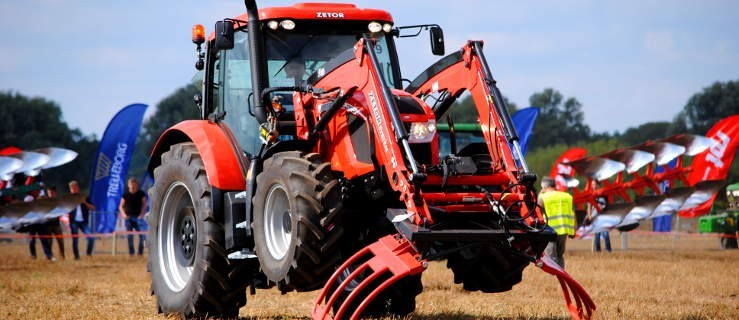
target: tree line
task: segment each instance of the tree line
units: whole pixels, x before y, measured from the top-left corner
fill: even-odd
[[[574,97],[566,97],[555,88],[546,88],[529,96],[529,105],[539,107],[540,111],[530,143],[527,159],[531,168],[541,176],[549,172],[552,163],[560,153],[571,147],[578,146],[587,148],[592,155],[618,148],[641,143],[650,139],[657,139],[678,133],[705,134],[720,118],[739,113],[739,80],[724,82],[716,82],[693,95],[672,121],[650,122],[618,132],[596,132],[585,123],[582,103]],[[51,184],[62,185],[70,179],[78,179],[84,186],[88,186],[98,141],[96,135],[86,135],[76,128],[70,128],[63,120],[61,109],[55,102],[37,97],[29,97],[13,92],[0,92],[0,109],[3,115],[0,119],[0,148],[13,145],[25,150],[52,146],[56,146],[78,151],[79,158],[71,163],[45,173],[43,179]],[[129,170],[129,176],[142,177],[148,162],[148,156],[160,134],[175,123],[187,119],[198,119],[199,112],[192,99],[199,91],[199,85],[192,83],[178,89],[157,104],[155,113],[144,121]],[[451,113],[455,123],[475,122],[476,113],[470,96],[463,96],[452,109]],[[739,166],[735,165],[729,178],[730,182],[739,181]],[[506,99],[510,113],[517,111],[517,106]]]

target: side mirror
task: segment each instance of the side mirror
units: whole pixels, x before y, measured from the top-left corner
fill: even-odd
[[[216,22],[215,27],[215,45],[216,49],[221,50],[228,50],[234,48],[234,25],[232,21],[224,20]]]
[[[431,49],[433,54],[441,56],[445,54],[443,30],[437,26],[431,26],[430,29]]]

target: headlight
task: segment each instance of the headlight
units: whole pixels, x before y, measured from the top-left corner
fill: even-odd
[[[278,21],[274,20],[272,20],[268,22],[267,25],[270,29],[275,30],[277,29],[279,25]]]
[[[294,29],[296,25],[294,21],[290,20],[284,20],[280,22],[280,25],[283,29],[288,30],[292,30]]]
[[[376,33],[382,31],[382,25],[378,22],[370,22],[368,26],[369,31],[372,33]]]
[[[389,23],[385,23],[382,28],[385,33],[390,33],[392,30],[392,25]]]
[[[435,120],[430,120],[427,122],[412,122],[410,129],[409,143],[428,143],[432,141],[435,134],[436,128],[436,124]]]

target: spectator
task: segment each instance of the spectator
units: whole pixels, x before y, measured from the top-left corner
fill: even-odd
[[[32,259],[37,259],[36,248],[36,241],[37,237],[40,240],[43,251],[47,259],[51,261],[56,261],[51,250],[51,241],[50,236],[47,231],[45,224],[37,224],[26,226],[26,230],[28,230],[30,238],[29,244],[29,248]]]
[[[73,239],[72,246],[75,260],[79,260],[80,256],[78,246],[79,239],[78,238],[79,230],[88,235],[87,240],[87,250],[86,252],[87,256],[91,256],[94,248],[94,238],[90,236],[89,219],[89,214],[90,210],[94,210],[95,208],[90,202],[90,198],[85,195],[83,202],[77,205],[73,210],[69,212],[70,227]],[[69,182],[70,194],[80,194],[80,188],[78,182],[74,180]]]
[[[30,237],[29,248],[32,259],[37,259],[36,248],[36,239],[38,238],[40,241],[42,249],[44,253],[48,260],[53,261],[57,260],[53,256],[51,249],[51,240],[45,224],[46,223],[34,223],[36,224],[29,225],[25,228],[28,232]],[[24,202],[29,202],[36,201],[32,194],[27,194],[24,198]]]
[[[593,252],[601,252],[601,243],[600,239],[602,238],[607,252],[611,252],[612,251],[609,233],[607,229],[606,231],[598,232],[595,233],[593,239]],[[592,221],[598,214],[601,211],[606,208],[607,202],[606,197],[596,197],[597,206],[594,206],[589,203],[587,207],[588,213],[587,211],[586,221]]]
[[[538,204],[545,210],[548,225],[554,229],[557,235],[556,239],[548,244],[545,250],[545,254],[549,256],[558,264],[563,268],[565,267],[564,253],[566,249],[566,243],[567,237],[573,238],[575,234],[575,219],[573,207],[573,198],[569,193],[555,190],[555,180],[550,177],[543,177],[541,184],[542,189],[538,199]]]
[[[128,189],[122,196],[119,206],[119,214],[120,218],[125,219],[125,225],[126,229],[129,233],[127,237],[128,239],[129,253],[132,257],[134,254],[134,236],[130,232],[134,231],[142,232],[140,221],[144,216],[146,208],[146,196],[144,192],[139,189],[138,181],[134,178],[129,178],[127,184]],[[139,256],[143,254],[145,235],[140,233],[139,238],[138,254]]]
[[[45,225],[51,238],[52,239],[56,238],[59,249],[61,258],[65,260],[65,253],[63,233],[61,224],[60,217],[49,219]],[[53,199],[57,197],[57,191],[55,186],[49,186],[46,191],[46,197]],[[52,243],[50,243],[50,250],[53,246],[53,240],[50,240]]]

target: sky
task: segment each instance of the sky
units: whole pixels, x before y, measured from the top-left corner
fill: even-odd
[[[553,87],[567,97],[576,97],[582,104],[586,122],[594,132],[622,132],[628,128],[652,121],[671,121],[691,96],[717,81],[739,80],[739,1],[475,1],[375,1],[354,1],[359,7],[386,9],[393,15],[396,26],[435,23],[444,29],[447,53],[457,50],[469,39],[485,41],[485,53],[501,92],[520,107],[527,107],[529,95]],[[243,1],[209,0],[108,1],[90,0],[0,0],[0,82],[0,90],[48,99],[60,105],[64,120],[71,127],[100,137],[110,119],[124,106],[138,102],[150,105],[148,116],[152,114],[157,103],[191,80],[194,74],[195,46],[190,42],[192,24],[202,23],[210,33],[215,21],[244,12]],[[411,79],[439,58],[431,55],[427,37],[397,39],[403,78]],[[260,7],[291,5],[293,1],[257,1]]]

